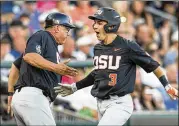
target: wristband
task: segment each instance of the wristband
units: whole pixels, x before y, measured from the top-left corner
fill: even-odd
[[[8,96],[13,96],[14,92],[8,92]]]
[[[165,90],[167,91],[171,88],[173,87],[169,84],[165,86]]]
[[[166,75],[164,75],[159,78],[159,79],[163,86],[166,87],[169,83],[165,76]]]

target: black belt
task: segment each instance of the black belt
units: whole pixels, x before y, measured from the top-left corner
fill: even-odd
[[[111,96],[115,96],[115,95],[119,97],[121,97],[127,94],[123,93],[119,93],[121,94],[114,94],[108,95],[104,97],[98,99],[105,100],[111,99],[110,98]]]

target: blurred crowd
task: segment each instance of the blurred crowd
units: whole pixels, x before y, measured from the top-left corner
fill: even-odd
[[[69,15],[77,28],[70,32],[71,37],[68,37],[67,41],[63,46],[59,46],[59,50],[61,53],[61,60],[71,58],[72,60],[85,61],[93,58],[93,46],[98,43],[98,41],[92,28],[93,21],[88,19],[88,16],[93,14],[102,4],[98,1],[50,1],[52,0],[42,1],[1,1],[1,52],[1,61],[13,61],[23,53],[26,46],[27,39],[34,33],[39,30],[43,30],[46,16],[51,13],[56,12],[61,12]],[[148,2],[140,1],[111,1],[110,6],[117,10],[121,16],[121,22],[122,22],[118,31],[118,35],[128,39],[136,41],[141,47],[145,49],[147,53],[160,63],[167,76],[170,83],[171,84],[178,89],[178,41],[178,24],[177,20],[179,17],[179,6],[177,2],[167,1],[152,1]],[[163,87],[153,73],[148,74],[141,68],[137,68],[136,83],[134,92],[131,94],[133,98],[135,111],[152,110],[178,110],[178,101],[172,101],[166,93]],[[53,105],[60,109],[66,109],[78,113],[83,116],[91,117],[97,119],[96,104],[95,99],[90,94],[91,87],[88,87],[79,91],[73,95],[63,98],[59,96]],[[80,68],[78,76],[74,78],[66,76],[63,76],[62,83],[72,83],[82,79],[90,72],[92,68]],[[1,93],[6,94],[9,69],[5,68],[1,68]],[[6,98],[3,98],[0,115],[5,114],[7,100]]]

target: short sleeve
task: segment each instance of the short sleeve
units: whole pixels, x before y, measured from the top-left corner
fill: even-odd
[[[16,68],[20,70],[21,63],[23,56],[23,54],[12,63],[16,66]]]
[[[37,53],[43,56],[44,48],[44,46],[45,42],[44,44],[42,37],[43,39],[43,33],[42,32],[38,32],[36,33],[30,37],[28,41],[27,42],[26,49],[25,50],[25,54],[28,53]]]
[[[136,64],[143,68],[147,73],[149,73],[155,70],[160,64],[156,61],[151,58],[149,54],[148,54],[135,42],[129,42],[128,45],[129,43],[130,50],[130,54],[129,56],[132,61]]]

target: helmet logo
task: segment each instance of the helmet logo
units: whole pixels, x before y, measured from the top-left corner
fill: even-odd
[[[119,18],[121,16],[115,16],[115,18]]]
[[[101,10],[97,10],[96,14],[99,15],[101,15],[103,11]]]
[[[52,21],[56,24],[60,24],[60,22],[61,21],[57,20]]]

